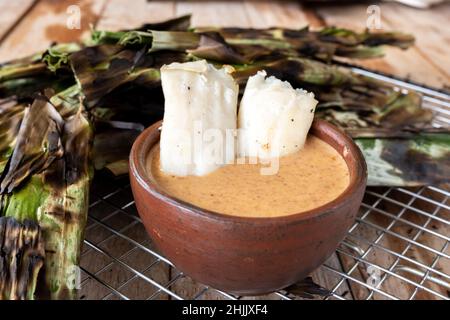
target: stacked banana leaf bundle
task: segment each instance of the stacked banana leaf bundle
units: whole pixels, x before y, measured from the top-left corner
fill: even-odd
[[[384,84],[352,73],[334,63],[339,58],[369,58],[382,56],[382,45],[388,45],[406,49],[415,41],[411,36],[398,33],[361,33],[335,28],[312,31],[307,28],[296,30],[274,28],[270,29],[209,28],[189,29],[189,15],[157,24],[147,24],[137,29],[112,32],[95,30],[87,41],[80,43],[56,44],[44,52],[0,65],[0,264],[0,299],[76,298],[75,279],[87,216],[89,186],[94,171],[106,168],[117,175],[127,173],[127,157],[132,143],[141,130],[163,116],[163,102],[159,68],[166,63],[205,59],[217,65],[228,64],[235,68],[234,76],[243,89],[247,78],[262,69],[301,88],[314,92],[320,102],[317,115],[337,125],[354,137],[364,153],[369,166],[369,179],[371,185],[395,185],[408,186],[447,182],[450,165],[450,133],[444,129],[437,129],[432,126],[433,114],[421,107],[421,97],[414,93],[402,92]]]

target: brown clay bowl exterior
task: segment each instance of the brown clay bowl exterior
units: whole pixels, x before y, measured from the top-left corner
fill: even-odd
[[[304,278],[323,263],[334,251],[354,221],[361,203],[367,181],[367,171],[364,159],[359,149],[348,136],[332,125],[324,121],[315,120],[310,132],[336,149],[346,161],[350,174],[350,183],[347,189],[335,200],[313,210],[283,217],[261,218],[235,217],[205,210],[176,199],[167,194],[154,183],[145,167],[145,162],[148,152],[159,140],[161,122],[156,123],[147,129],[138,137],[133,146],[130,157],[130,173],[131,185],[137,208],[147,231],[161,253],[171,261],[181,271],[202,283],[224,291],[240,295],[255,295],[269,293],[288,286]]]

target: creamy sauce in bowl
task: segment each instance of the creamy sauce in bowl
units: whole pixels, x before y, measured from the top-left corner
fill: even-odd
[[[184,177],[168,175],[160,170],[159,144],[154,145],[147,158],[146,168],[149,175],[161,189],[173,197],[207,210],[235,216],[250,217],[273,217],[289,215],[307,211],[321,206],[337,198],[349,185],[349,172],[346,162],[334,148],[313,135],[309,135],[302,150],[279,159],[279,169],[276,175],[261,175],[260,169],[268,165],[258,164],[232,164],[224,166],[205,176],[188,176]]]

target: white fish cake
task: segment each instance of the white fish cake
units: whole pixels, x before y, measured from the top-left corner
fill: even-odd
[[[165,99],[165,108],[160,143],[160,154],[161,170],[166,173],[179,176],[194,175],[201,176],[209,173],[226,164],[234,162],[235,156],[234,136],[230,140],[230,133],[236,129],[237,119],[238,86],[230,74],[232,67],[224,67],[218,70],[204,60],[199,61],[166,65],[161,68],[161,78],[163,91]]]
[[[249,78],[240,105],[238,117],[238,126],[239,130],[238,145],[239,157],[248,157],[266,159],[288,155],[300,150],[303,146],[314,117],[314,112],[318,101],[314,99],[314,94],[301,89],[294,89],[288,82],[280,80],[272,76],[266,78],[266,71],[260,71],[255,75]]]

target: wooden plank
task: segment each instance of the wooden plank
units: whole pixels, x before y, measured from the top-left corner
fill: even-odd
[[[2,39],[4,39],[5,35],[13,29],[16,24],[27,12],[36,1],[37,0],[27,0],[5,1],[5,0],[0,2],[0,43]]]
[[[116,31],[122,29],[127,29],[134,28],[142,24],[150,22],[159,22],[171,18],[175,16],[175,3],[172,1],[158,1],[136,0],[132,1],[132,2],[124,0],[109,0],[109,2],[103,13],[101,18],[97,24],[96,28],[103,30],[109,30]]]
[[[312,21],[304,11],[301,6],[297,1],[285,1],[282,3],[270,1],[254,1],[249,0],[241,2],[217,1],[212,2],[198,1],[192,1],[184,2],[180,1],[176,3],[176,15],[192,13],[193,17],[192,22],[193,26],[215,26],[232,27],[230,26],[261,28],[266,28],[276,26],[290,28],[301,28],[308,24],[317,25],[317,21]]]
[[[308,18],[301,6],[297,1],[287,1],[282,4],[276,2],[258,1],[245,1],[245,5],[244,8],[252,27],[257,28],[282,27],[296,29],[301,28],[309,24]]]
[[[414,47],[406,51],[395,48],[386,48],[386,57],[376,59],[351,61],[358,65],[409,79],[417,82],[440,88],[447,85],[450,81],[447,65],[448,59],[449,31],[440,27],[449,14],[448,7],[439,6],[429,10],[417,10],[394,4],[379,4],[381,11],[381,26],[383,31],[400,30],[405,32],[412,33],[417,37],[417,42]],[[367,5],[355,5],[349,6],[321,6],[316,11],[320,18],[328,25],[334,25],[363,31],[366,27],[367,13]],[[440,50],[436,50],[437,46],[441,46]],[[435,35],[430,38],[430,33]]]
[[[72,0],[62,0],[57,2],[49,0],[41,0],[31,9],[25,18],[8,35],[3,42],[0,48],[0,62],[2,62],[32,54],[37,51],[44,50],[53,42],[67,42],[79,40],[90,29],[90,25],[96,23],[107,0],[80,0],[76,2]],[[80,8],[81,23],[79,29],[69,29],[67,26],[67,20],[74,16],[68,11],[68,7],[75,4]]]
[[[413,33],[416,38],[416,42],[415,49],[419,55],[437,70],[442,76],[442,82],[448,84],[450,80],[450,69],[448,68],[450,61],[448,53],[450,46],[450,29],[440,26],[447,26],[450,15],[450,5],[444,5],[435,7],[430,10],[420,10],[395,4],[381,5],[383,21],[385,21],[390,28],[405,32]]]
[[[235,1],[217,1],[205,3],[204,1],[191,1],[183,2],[181,1],[176,3],[176,16],[192,13],[192,25],[196,27],[203,26],[222,26],[224,27],[233,26],[250,27],[250,22],[246,14],[244,3]]]

